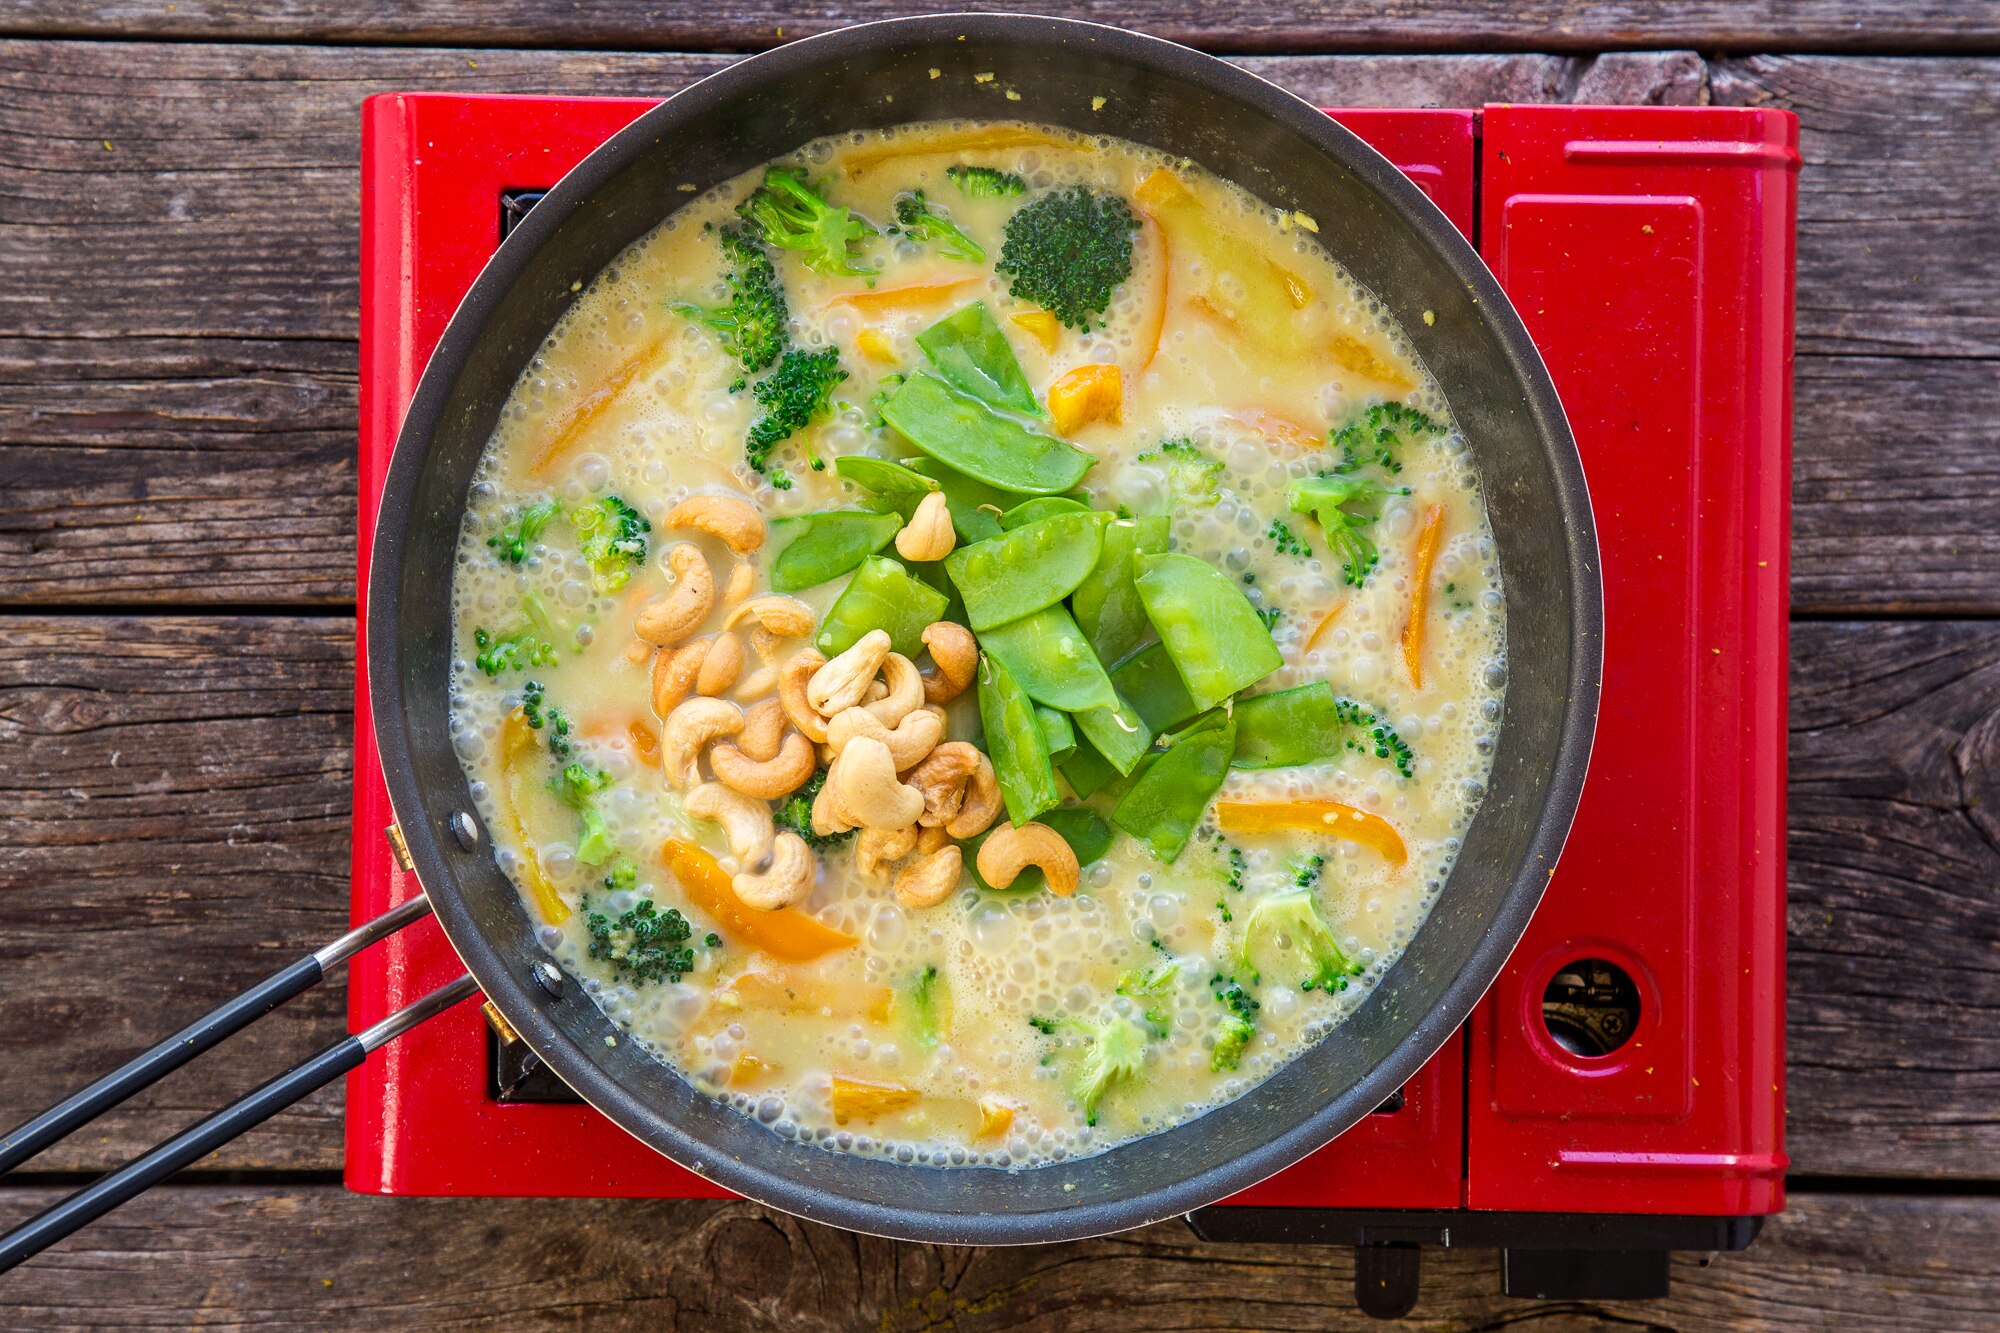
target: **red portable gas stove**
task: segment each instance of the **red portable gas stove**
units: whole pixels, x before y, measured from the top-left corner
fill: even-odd
[[[1768,110],[1496,106],[1480,110],[1342,110],[1330,112],[1404,169],[1479,247],[1518,306],[1552,371],[1581,447],[1602,545],[1606,608],[1604,699],[1588,780],[1566,854],[1522,943],[1466,1028],[1375,1115],[1289,1170],[1189,1220],[1213,1240],[1293,1240],[1358,1246],[1357,1295],[1372,1313],[1399,1314],[1414,1302],[1421,1244],[1500,1247],[1510,1294],[1583,1298],[1664,1295],[1671,1250],[1741,1249],[1783,1202],[1784,791],[1792,280],[1797,156],[1795,118]],[[652,101],[387,95],[364,106],[360,488],[362,601],[376,499],[403,413],[432,345],[506,228],[575,163]],[[391,1044],[347,1080],[346,1182],[354,1190],[409,1195],[720,1197],[722,1190],[653,1153],[576,1099],[518,1042],[467,1004]],[[391,819],[375,753],[365,681],[357,681],[353,919],[363,922],[419,890],[378,836]],[[352,967],[349,1016],[358,1029],[456,975],[460,966],[436,924],[424,921],[361,956]]]

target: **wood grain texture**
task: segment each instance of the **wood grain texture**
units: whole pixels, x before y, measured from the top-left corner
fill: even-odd
[[[1134,1330],[1359,1330],[1376,1327],[1352,1306],[1353,1251],[1339,1247],[1204,1244],[1176,1221],[1093,1242],[1001,1249],[919,1246],[858,1237],[739,1203],[384,1199],[346,1195],[337,1188],[199,1186],[156,1191],[25,1266],[0,1287],[0,1317],[21,1333],[137,1326],[257,1328],[265,1333],[315,1333],[330,1328],[523,1332],[560,1329],[810,1333],[998,1333],[1130,1333]],[[1672,1296],[1656,1303],[1533,1302],[1502,1297],[1495,1252],[1427,1250],[1416,1321],[1428,1328],[1813,1330],[1864,1327],[1958,1330],[1992,1326],[2000,1277],[2000,1200],[1828,1195],[1799,1197],[1747,1252],[1675,1259]],[[47,1204],[52,1191],[0,1191],[0,1222]]]

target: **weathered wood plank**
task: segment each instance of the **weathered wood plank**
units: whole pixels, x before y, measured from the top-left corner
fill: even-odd
[[[343,926],[346,900],[350,622],[343,619],[14,617],[0,622],[0,973],[0,1044],[11,1056],[0,1090],[0,1122],[11,1123]],[[2000,623],[1796,625],[1792,762],[1790,1148],[1796,1169],[1811,1173],[1991,1177],[2000,1146],[2000,928],[2000,855],[1987,787],[2000,781]],[[336,985],[255,1027],[223,1060],[202,1061],[42,1164],[79,1170],[117,1162],[292,1057],[335,1037],[341,1021]],[[336,1097],[281,1116],[217,1160],[232,1168],[332,1168],[340,1161]]]
[[[346,1195],[336,1187],[181,1186],[154,1191],[17,1271],[0,1290],[0,1314],[20,1333],[124,1327],[253,1327],[273,1333],[341,1327],[395,1330],[797,1330],[801,1333],[1021,1330],[1025,1333],[1127,1333],[1134,1329],[1357,1330],[1376,1327],[1352,1306],[1353,1251],[1334,1247],[1206,1244],[1174,1221],[1103,1240],[1053,1246],[971,1249],[901,1244],[830,1230],[744,1204],[546,1200],[394,1200]],[[2000,1275],[2000,1199],[1803,1195],[1744,1253],[1675,1259],[1671,1297],[1648,1303],[1534,1302],[1503,1297],[1493,1251],[1426,1250],[1418,1321],[1435,1328],[1827,1329],[1868,1325],[1910,1330],[1991,1327]],[[0,1190],[0,1223],[56,1198],[51,1190]]]

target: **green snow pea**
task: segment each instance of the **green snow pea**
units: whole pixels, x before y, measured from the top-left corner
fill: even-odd
[[[1132,704],[1113,690],[1113,706],[1087,709],[1072,714],[1077,727],[1103,758],[1120,774],[1129,774],[1153,742],[1154,734]]]
[[[1059,514],[954,550],[944,562],[965,603],[973,629],[982,633],[1055,604],[1074,590],[1097,562],[1106,515],[1090,512]]]
[[[907,468],[924,478],[934,481],[945,495],[959,543],[963,545],[981,541],[1000,534],[999,514],[1016,503],[1016,497],[972,479],[928,457],[915,457],[906,461]]]
[[[1029,416],[1042,416],[1041,408],[1002,329],[982,302],[975,302],[943,318],[916,336],[916,341],[938,375],[958,389],[992,405]]]
[[[1110,680],[1066,609],[1059,601],[1036,612],[979,633],[980,647],[1003,662],[1032,700],[1066,711],[1114,706],[1116,699]]]
[[[1178,726],[1201,712],[1190,696],[1164,646],[1156,641],[1134,652],[1118,663],[1111,672],[1114,687],[1131,705],[1152,733],[1162,733]]]
[[[1025,495],[1057,495],[1074,487],[1096,460],[1093,456],[1051,436],[1034,431],[926,371],[912,374],[880,408],[883,420],[927,454],[970,477],[999,489]]]
[[[1067,806],[1046,811],[1037,820],[1053,830],[1067,842],[1076,856],[1081,869],[1104,857],[1117,836],[1110,825],[1094,811],[1082,806]],[[1012,893],[1042,890],[1046,884],[1043,872],[1037,867],[1026,867],[1005,890],[996,890],[979,876],[976,867],[977,849],[988,834],[982,834],[965,847],[965,862],[979,886],[987,891]]]
[[[1136,586],[1146,611],[1198,709],[1209,708],[1282,666],[1283,658],[1263,622],[1234,579],[1204,561],[1183,554],[1139,555],[1134,556]]]
[[[1151,637],[1152,629],[1134,583],[1133,554],[1161,554],[1168,550],[1171,519],[1163,515],[1115,520],[1105,529],[1098,563],[1072,596],[1072,606],[1078,623],[1102,661],[1116,662]]]
[[[1238,730],[1233,767],[1245,769],[1268,769],[1313,763],[1339,753],[1348,730],[1339,713],[1335,694],[1328,682],[1318,681],[1302,686],[1239,699],[1232,709]]]
[[[840,478],[870,493],[869,504],[879,512],[896,512],[907,522],[926,495],[940,489],[940,483],[898,463],[861,455],[848,455],[835,460],[835,471]]]
[[[922,651],[921,632],[941,617],[948,604],[947,595],[922,583],[894,559],[869,555],[826,614],[815,640],[815,647],[829,658],[845,650],[869,631],[879,628],[889,633],[894,650],[912,658]]]
[[[1066,496],[1041,496],[1022,502],[1000,515],[999,522],[1002,530],[1011,530],[1031,522],[1060,513],[1089,511],[1090,505]]]
[[[824,511],[773,520],[770,526],[773,543],[780,548],[771,568],[771,586],[775,592],[789,593],[817,586],[857,568],[861,561],[891,542],[903,523],[898,514],[851,511]]]
[[[1085,736],[1077,736],[1074,751],[1059,763],[1059,769],[1077,799],[1086,799],[1120,776],[1118,772]]]
[[[1043,734],[1031,700],[1009,673],[1004,663],[982,652],[978,672],[978,702],[987,753],[993,765],[1010,821],[1019,826],[1058,804],[1060,798]]]
[[[1052,762],[1058,766],[1075,750],[1077,739],[1075,731],[1068,714],[1046,706],[1037,704],[1035,711],[1044,740],[1045,748]]]
[[[1111,818],[1120,828],[1146,844],[1163,860],[1172,863],[1179,855],[1227,775],[1236,742],[1236,724],[1229,719],[1221,725],[1188,735],[1160,756],[1124,794]]]

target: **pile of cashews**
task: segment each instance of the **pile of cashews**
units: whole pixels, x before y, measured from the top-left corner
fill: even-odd
[[[920,637],[935,666],[923,671],[877,628],[829,660],[804,642],[817,628],[813,610],[793,597],[751,594],[757,578],[750,558],[765,542],[765,521],[751,502],[732,496],[700,495],[681,502],[664,519],[667,529],[702,531],[728,547],[737,560],[719,599],[715,574],[698,546],[681,542],[666,553],[671,588],[641,606],[635,624],[638,653],[651,652],[652,705],[662,720],[658,758],[663,775],[691,815],[721,824],[737,866],[731,886],[746,906],[763,911],[793,906],[809,896],[817,879],[817,857],[801,836],[774,828],[772,805],[807,784],[824,759],[829,773],[811,808],[812,831],[821,837],[857,830],[856,867],[873,882],[891,881],[896,898],[911,909],[936,906],[956,890],[964,867],[959,841],[988,833],[1005,808],[992,763],[974,744],[948,738],[945,705],[971,687],[979,650],[972,631],[952,621],[933,622]],[[1080,868],[1067,842],[1044,824],[995,828],[978,849],[977,870],[988,883],[1005,888],[1028,866],[1038,866],[1056,893],[1074,892]],[[695,638],[719,606],[727,612],[720,632]],[[920,511],[909,527],[939,518]],[[736,631],[749,622],[748,652]]]

